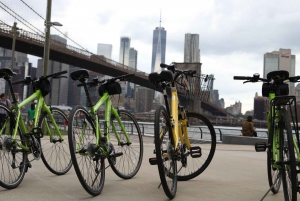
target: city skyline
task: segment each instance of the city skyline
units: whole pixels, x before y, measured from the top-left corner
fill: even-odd
[[[215,88],[220,91],[220,95],[225,101],[227,107],[239,100],[243,103],[243,112],[253,107],[253,93],[261,91],[261,83],[243,85],[240,81],[232,80],[234,75],[250,76],[257,72],[263,77],[263,54],[281,48],[289,48],[298,59],[300,55],[300,42],[298,38],[300,31],[297,25],[300,21],[300,14],[298,10],[300,2],[292,1],[285,2],[277,0],[272,1],[273,3],[250,0],[246,2],[226,0],[222,1],[166,1],[161,2],[157,0],[138,2],[129,0],[125,2],[112,0],[103,5],[98,1],[92,0],[88,2],[66,0],[60,3],[53,1],[51,20],[60,22],[63,26],[58,28],[61,32],[66,34],[80,45],[90,51],[96,53],[97,49],[96,43],[103,42],[114,45],[112,60],[119,61],[119,38],[123,35],[132,37],[131,45],[139,50],[138,70],[148,73],[151,72],[152,44],[152,29],[157,26],[160,13],[162,13],[163,25],[168,31],[167,45],[165,63],[178,62],[183,62],[184,42],[184,33],[197,33],[201,35],[201,60],[203,73],[216,75]],[[3,2],[40,30],[44,31],[44,20],[31,11],[20,1],[3,0]],[[46,2],[42,1],[36,4],[34,0],[25,0],[28,4],[42,16],[46,17]],[[3,10],[0,14],[1,19],[11,26],[16,18],[7,14]],[[28,28],[18,21],[18,27],[28,31]],[[30,56],[30,61],[36,66],[36,57]],[[296,75],[300,74],[299,64],[296,63]],[[51,34],[61,34],[52,27]],[[135,8],[135,12],[127,12],[131,8]],[[67,43],[73,46],[72,40]]]

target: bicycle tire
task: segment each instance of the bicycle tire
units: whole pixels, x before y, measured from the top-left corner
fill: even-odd
[[[125,110],[119,110],[119,115],[127,133],[131,143],[130,145],[126,144],[127,142],[125,135],[121,129],[121,127],[113,117],[112,122],[115,126],[122,144],[119,144],[112,129],[110,129],[111,133],[110,134],[110,141],[115,153],[122,153],[123,155],[116,157],[108,157],[108,160],[114,173],[121,178],[125,179],[129,179],[135,176],[140,169],[143,157],[143,144],[142,135],[138,124],[133,115],[129,112]]]
[[[276,139],[279,139],[279,131],[278,128],[276,130],[274,122],[272,122],[270,127],[270,131],[268,135],[268,143],[270,146],[267,151],[267,165],[268,179],[269,187],[270,187],[273,194],[279,193],[278,192],[279,190],[281,185],[281,181],[282,179],[280,175],[280,169],[277,169],[273,168],[274,161],[273,158],[273,147],[274,139],[275,141],[274,135],[276,135],[278,136]],[[277,179],[277,182],[274,186],[274,183]],[[279,144],[279,142],[276,142],[274,143]],[[275,132],[277,133],[274,133]]]
[[[156,153],[157,165],[162,186],[163,186],[164,191],[168,198],[172,199],[175,197],[177,189],[177,163],[172,153],[174,151],[174,147],[173,142],[174,142],[173,137],[170,131],[171,127],[170,126],[170,119],[168,114],[164,106],[159,106],[156,110],[155,114],[154,127],[155,147]]]
[[[10,143],[10,138],[11,139],[16,121],[13,117],[13,114],[9,108],[2,104],[0,104],[0,110],[4,110],[7,114],[6,118],[6,122],[1,125],[1,130],[4,126],[4,131],[0,134],[0,173],[0,186],[7,189],[12,189],[17,187],[22,181],[28,168],[27,163],[27,158],[28,152],[24,151],[16,152],[15,159],[15,167],[12,166],[13,156],[13,151],[21,150],[15,145]],[[16,136],[16,140],[24,146],[26,146],[25,140],[20,128],[18,126],[18,133]]]
[[[38,138],[42,148],[42,152],[41,157],[44,164],[51,173],[58,175],[63,175],[67,173],[71,169],[72,165],[68,141],[68,119],[64,112],[58,108],[52,107],[51,112],[56,123],[62,135],[64,141],[59,141],[60,137],[56,131],[54,126],[51,121],[47,113],[43,113],[40,118],[39,122],[38,127],[41,128],[43,134],[43,138]],[[44,125],[46,121],[51,132],[51,136]]]
[[[283,189],[285,200],[290,201],[296,201],[297,199],[297,195],[298,185],[296,168],[295,151],[293,141],[292,130],[291,128],[289,116],[286,110],[287,109],[281,109],[281,112],[284,123],[284,127],[286,132],[283,132],[281,136],[283,136],[281,140],[281,146],[280,151],[281,149],[282,169],[282,177]]]
[[[193,112],[187,112],[187,116],[188,122],[187,130],[189,137],[190,142],[192,147],[200,147],[202,153],[201,157],[195,158],[191,157],[191,154],[188,154],[186,167],[183,167],[180,161],[177,162],[177,169],[179,169],[177,173],[177,177],[179,181],[184,181],[192,179],[196,177],[202,173],[208,166],[212,160],[215,152],[216,146],[216,134],[213,126],[209,120],[201,114]],[[189,153],[191,151],[186,148],[185,153]]]
[[[82,106],[75,106],[72,110],[70,114],[68,135],[70,151],[71,157],[76,174],[81,184],[86,191],[90,194],[94,196],[99,195],[104,187],[105,177],[105,165],[104,158],[99,159],[95,160],[95,150],[93,145],[97,144],[96,143],[95,128],[91,117],[87,110]],[[84,135],[81,134],[84,129],[85,131]]]

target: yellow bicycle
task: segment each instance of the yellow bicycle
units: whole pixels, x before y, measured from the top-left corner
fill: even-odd
[[[191,179],[202,173],[208,166],[213,158],[216,146],[216,135],[213,126],[209,120],[199,113],[192,112],[188,112],[184,107],[179,104],[178,95],[176,84],[183,87],[187,87],[187,78],[190,77],[200,77],[196,75],[196,71],[192,70],[184,71],[177,69],[172,65],[161,64],[162,67],[169,69],[158,73],[153,73],[149,74],[149,81],[156,87],[161,87],[163,90],[163,95],[165,103],[165,106],[161,105],[156,109],[154,125],[155,151],[156,157],[148,159],[151,165],[157,165],[162,186],[166,195],[171,199],[175,197],[177,189],[177,180],[182,181]],[[171,109],[169,105],[167,90],[169,86],[171,89]]]

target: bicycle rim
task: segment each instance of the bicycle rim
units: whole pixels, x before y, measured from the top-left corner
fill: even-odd
[[[214,155],[216,147],[216,136],[215,131],[212,125],[209,120],[202,115],[198,113],[189,112],[187,113],[188,125],[187,130],[189,138],[190,143],[192,148],[200,148],[201,152],[201,157],[191,157],[191,152],[186,146],[185,153],[189,153],[187,158],[183,158],[186,160],[186,167],[183,167],[181,161],[177,162],[178,169],[177,176],[179,181],[185,181],[193,178],[197,176],[203,172],[207,168],[211,161]]]
[[[55,121],[59,129],[59,131],[62,136],[62,141],[59,135],[50,119],[49,115],[46,112],[42,115],[38,126],[42,129],[43,137],[39,139],[42,149],[42,153],[41,157],[43,162],[49,171],[57,175],[62,175],[68,172],[72,166],[72,164],[69,147],[68,138],[68,120],[66,116],[63,111],[57,108],[51,108],[52,114]]]
[[[12,189],[17,187],[22,181],[26,172],[28,163],[27,162],[27,153],[24,151],[18,151],[20,148],[13,144],[11,140],[14,129],[15,120],[10,118],[12,114],[7,107],[0,105],[0,109],[5,110],[7,114],[5,122],[1,127],[2,131],[0,135],[0,186],[1,186],[7,189]],[[15,140],[20,143],[24,146],[26,146],[23,136],[21,132],[20,128],[18,128],[18,132]],[[15,161],[13,164],[13,156],[15,152]]]
[[[177,189],[177,163],[174,157],[174,147],[173,143],[172,136],[169,131],[170,127],[169,126],[169,118],[166,110],[162,105],[156,109],[154,126],[155,144],[157,163],[159,173],[162,186],[166,195],[171,199],[175,197]]]
[[[70,115],[69,128],[68,132],[70,151],[72,160],[75,171],[80,182],[84,189],[90,194],[94,196],[99,195],[104,187],[105,173],[105,166],[104,159],[96,156],[96,152],[95,145],[96,143],[95,128],[87,111],[81,106],[77,106],[73,108]]]
[[[110,134],[110,140],[114,153],[122,153],[122,155],[118,157],[109,157],[108,159],[112,169],[115,173],[117,175],[121,178],[125,179],[129,179],[135,176],[139,170],[142,162],[143,154],[143,144],[141,132],[139,126],[136,121],[134,117],[127,111],[123,110],[119,110],[119,115],[126,132],[130,140],[131,144],[127,144],[127,140],[124,133],[116,119],[112,119],[112,123],[115,127],[120,139],[121,143],[118,143],[117,139],[114,132],[110,129],[111,133]]]

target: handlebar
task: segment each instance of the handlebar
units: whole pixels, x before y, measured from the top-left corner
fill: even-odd
[[[96,78],[91,81],[85,83],[81,83],[76,86],[81,87],[85,85],[85,84],[89,86],[89,87],[93,87],[99,85],[97,84],[111,83],[115,82],[119,80],[120,81],[126,81],[131,80],[128,78],[134,77],[135,74],[127,74],[125,75],[120,76],[113,78],[107,79],[100,81],[99,82],[97,78]]]
[[[239,76],[234,76],[233,79],[236,80],[249,80],[253,77]]]
[[[174,64],[171,64],[169,65],[161,63],[160,66],[160,67],[165,68],[166,68],[174,73],[178,74],[178,75],[174,77],[176,77],[180,75],[180,74],[184,74],[192,77],[198,72],[195,70],[185,70],[187,71],[176,69]]]
[[[39,78],[42,79],[46,79],[50,77],[54,77],[52,78],[55,79],[62,78],[59,76],[68,72],[67,70],[64,71],[59,72],[52,74],[48,75],[44,77]]]
[[[66,78],[68,77],[64,76],[59,76],[66,73],[69,71],[62,71],[60,72],[59,72],[45,76],[45,77],[42,76],[39,78],[40,80],[44,80],[50,77],[53,77],[53,79]],[[35,78],[32,79],[31,76],[27,76],[25,79],[16,81],[12,83],[12,85],[21,84],[28,85],[32,82],[36,80],[38,80]]]

